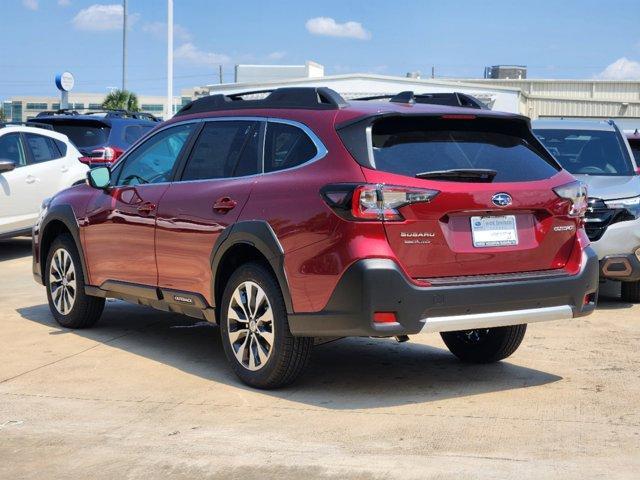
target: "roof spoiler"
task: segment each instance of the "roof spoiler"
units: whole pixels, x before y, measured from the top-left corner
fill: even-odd
[[[265,108],[298,109],[331,110],[346,107],[347,103],[342,96],[332,89],[325,87],[287,87],[265,90],[249,91],[226,95],[222,94],[215,94],[200,98],[187,104],[176,113],[175,117],[191,114],[227,110]],[[261,99],[246,99],[242,97],[269,94]]]
[[[488,107],[482,102],[476,98],[470,95],[458,92],[451,92],[427,93],[417,94],[412,91],[404,91],[394,95],[384,95],[364,97],[353,99],[365,101],[389,99],[389,102],[407,104],[431,104],[488,110]]]

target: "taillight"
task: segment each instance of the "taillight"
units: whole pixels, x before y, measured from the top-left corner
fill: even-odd
[[[429,202],[440,192],[436,190],[378,184],[336,184],[323,187],[321,193],[324,199],[331,208],[342,217],[349,220],[368,221],[403,221],[404,218],[399,211],[401,207],[411,204]]]
[[[88,165],[97,164],[112,163],[120,157],[124,151],[124,150],[117,147],[101,147],[93,150],[86,156],[80,158],[79,160],[83,163]]]
[[[570,183],[554,188],[554,192],[560,197],[570,201],[569,208],[567,214],[568,216],[578,218],[583,218],[588,208],[587,199],[588,194],[586,185],[578,180]]]

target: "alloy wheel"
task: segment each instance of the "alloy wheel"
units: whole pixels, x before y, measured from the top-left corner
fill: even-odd
[[[51,296],[54,306],[59,313],[66,316],[72,309],[75,303],[77,292],[77,288],[75,267],[71,256],[67,250],[60,248],[54,254],[51,260],[49,275],[49,285]]]
[[[252,371],[260,370],[268,361],[273,350],[274,338],[274,325],[273,310],[265,291],[256,283],[249,280],[240,284],[234,291],[227,312],[227,330],[230,343],[234,354],[239,363],[245,368]]]

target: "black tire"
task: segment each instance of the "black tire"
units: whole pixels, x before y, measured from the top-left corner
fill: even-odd
[[[283,296],[276,279],[270,271],[258,263],[246,263],[238,268],[228,281],[223,294],[220,311],[220,331],[226,356],[237,376],[249,386],[262,389],[271,389],[281,387],[291,383],[298,378],[308,364],[313,344],[313,337],[294,337],[290,331]],[[237,301],[231,299],[238,288],[239,298],[244,299],[248,298],[247,288],[252,289],[254,284],[259,286],[268,299],[259,306],[254,298],[259,297],[257,290],[253,290],[255,316],[249,307],[249,318],[256,319],[250,331],[250,322],[244,322],[245,310],[238,307]],[[258,366],[254,361],[253,367],[258,369],[251,370],[251,355],[258,361],[257,349],[261,347],[263,353],[269,345],[267,333],[272,341],[267,359]],[[239,313],[230,322],[228,313],[230,308]],[[273,318],[272,322],[259,324],[266,317]],[[265,315],[269,307],[272,315]],[[235,341],[229,336],[235,334]],[[244,287],[245,296],[241,295]],[[239,359],[236,355],[244,357]],[[262,307],[263,313],[259,314]]]
[[[462,361],[473,363],[490,363],[499,361],[508,357],[515,352],[523,340],[527,325],[518,325],[465,331],[445,332],[441,333],[441,337],[450,351]]]
[[[103,298],[88,296],[85,292],[85,285],[81,262],[75,243],[69,234],[62,234],[53,241],[47,254],[46,268],[44,276],[49,307],[55,319],[62,327],[76,329],[87,328],[93,326],[101,316],[105,302]],[[72,263],[75,285],[75,291],[72,304],[65,301],[62,312],[56,305],[52,291],[52,264],[55,254],[61,250],[67,252]],[[73,289],[69,289],[67,298],[71,298],[71,293]],[[54,282],[53,289],[57,288]],[[58,293],[55,298],[58,299]]]
[[[633,282],[622,282],[621,289],[621,299],[626,302],[633,303],[640,303],[640,281]]]

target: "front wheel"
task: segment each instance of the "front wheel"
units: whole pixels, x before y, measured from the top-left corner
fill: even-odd
[[[247,263],[236,270],[227,283],[222,300],[220,312],[220,328],[225,354],[237,376],[245,383],[253,387],[267,389],[280,387],[291,383],[302,373],[308,362],[313,344],[313,337],[294,337],[289,330],[286,308],[280,288],[273,274],[262,265],[255,263]]]
[[[84,292],[85,283],[78,251],[72,237],[66,233],[57,237],[52,243],[47,257],[45,277],[49,307],[56,321],[62,326],[68,328],[87,328],[93,326],[102,314],[105,302],[103,298],[89,296]]]
[[[515,352],[523,340],[526,330],[526,324],[511,326],[449,332],[442,332],[441,337],[450,351],[462,361],[473,363],[489,363],[496,362],[508,357]]]

